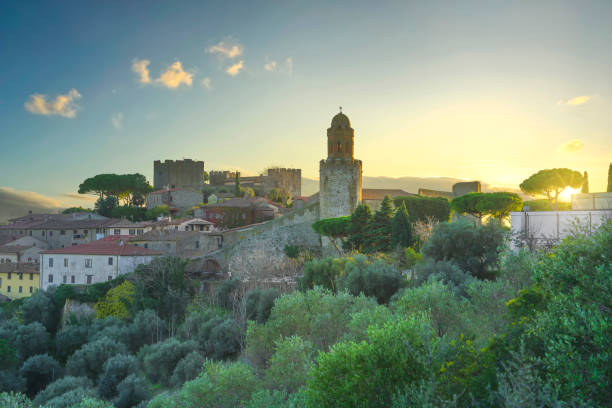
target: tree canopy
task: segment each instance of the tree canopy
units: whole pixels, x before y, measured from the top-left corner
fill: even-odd
[[[576,188],[580,188],[583,183],[583,177],[580,172],[564,168],[557,168],[553,169],[547,169],[539,171],[523,181],[520,185],[522,191],[533,196],[540,195],[546,196],[550,203],[557,209],[558,197],[561,192],[567,187]]]
[[[143,197],[153,189],[144,176],[138,173],[132,174],[124,174],[120,175],[114,174],[101,174],[88,178],[79,185],[78,194],[97,194],[102,200],[106,197],[112,196],[119,200],[123,200],[126,205],[142,205],[144,201]]]
[[[482,221],[483,216],[490,215],[501,220],[506,217],[508,217],[510,212],[515,211],[520,211],[522,207],[523,203],[521,199],[517,194],[508,192],[501,192],[485,193],[475,192],[454,198],[451,202],[451,207],[455,212],[463,214],[469,214],[479,218]]]
[[[342,242],[348,236],[351,223],[351,216],[344,216],[333,218],[323,219],[316,222],[312,225],[313,230],[322,236],[329,238],[332,243],[340,253],[340,248],[337,241],[339,240]]]

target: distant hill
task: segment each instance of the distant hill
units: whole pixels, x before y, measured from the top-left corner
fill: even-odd
[[[364,176],[362,182],[364,188],[397,189],[401,189],[408,192],[417,194],[419,188],[423,188],[444,191],[451,191],[454,183],[465,181],[473,181],[471,180],[464,180],[447,177],[401,177],[397,178],[387,177],[374,177]],[[302,195],[307,196],[311,195],[319,191],[319,180],[302,177]],[[521,196],[519,189],[498,188],[487,183],[481,181],[482,188],[483,192],[496,191],[507,191],[519,193]]]

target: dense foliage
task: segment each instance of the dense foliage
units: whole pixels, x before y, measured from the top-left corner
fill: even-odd
[[[454,198],[451,202],[451,208],[456,212],[462,214],[470,214],[482,221],[483,217],[488,215],[498,219],[501,221],[509,216],[511,211],[521,211],[523,204],[521,199],[516,193],[502,192],[484,193],[474,192]]]
[[[539,171],[523,181],[519,186],[522,191],[533,196],[540,195],[544,195],[549,201],[551,205],[558,209],[557,204],[559,195],[566,187],[579,188],[583,185],[583,177],[580,172],[564,168],[557,168],[553,169],[547,169]]]
[[[58,288],[6,307],[0,321],[0,405],[10,407],[140,408],[191,407],[306,407],[607,407],[612,399],[612,296],[612,222],[606,223],[589,236],[576,233],[549,251],[508,251],[506,230],[493,221],[483,226],[461,221],[438,224],[418,255],[413,248],[387,254],[362,254],[306,261],[298,290],[283,293],[273,288],[246,287],[238,281],[224,281],[214,292],[193,291],[200,283],[190,281],[179,259],[166,258],[127,277],[83,292]],[[129,285],[133,285],[132,301],[123,302],[125,309],[111,307],[107,316],[66,316],[60,321],[61,301],[78,295],[92,303],[109,301]],[[411,270],[400,272],[407,264]]]
[[[449,220],[451,210],[450,205],[447,199],[439,197],[406,196],[405,196],[399,196],[394,198],[394,205],[399,208],[403,202],[413,222],[420,221],[424,221],[429,218],[431,218],[439,222],[445,222]]]

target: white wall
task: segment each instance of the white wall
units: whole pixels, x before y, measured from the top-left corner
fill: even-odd
[[[50,285],[71,284],[71,277],[74,276],[75,280],[74,284],[87,284],[87,275],[92,275],[92,283],[97,283],[109,280],[109,277],[114,278],[120,275],[130,273],[140,264],[149,264],[154,257],[148,256],[127,256],[105,255],[85,255],[63,254],[42,254],[40,262],[40,287],[46,290]],[[85,267],[86,259],[92,259],[92,264],[91,268]],[[53,267],[49,267],[49,258],[53,258]],[[112,266],[108,264],[109,257],[113,259]],[[49,275],[53,274],[53,282],[49,282]],[[68,259],[68,263],[65,267],[64,259]],[[64,275],[67,279],[64,283]]]
[[[511,212],[511,230],[514,236],[521,236],[532,241],[536,245],[544,245],[553,242],[557,242],[568,236],[578,226],[588,232],[593,231],[605,221],[612,218],[612,210],[593,210],[591,211],[552,211],[530,212]]]

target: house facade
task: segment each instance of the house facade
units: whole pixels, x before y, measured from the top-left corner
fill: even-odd
[[[39,289],[40,282],[39,275],[39,265],[32,263],[27,264],[21,263],[2,263],[0,266],[0,295],[12,300],[31,296],[34,293]]]
[[[138,265],[150,263],[155,257],[161,255],[161,252],[124,243],[124,241],[101,240],[92,243],[44,251],[40,256],[40,287],[46,290],[51,286],[65,284],[85,285],[107,281],[134,271]]]

